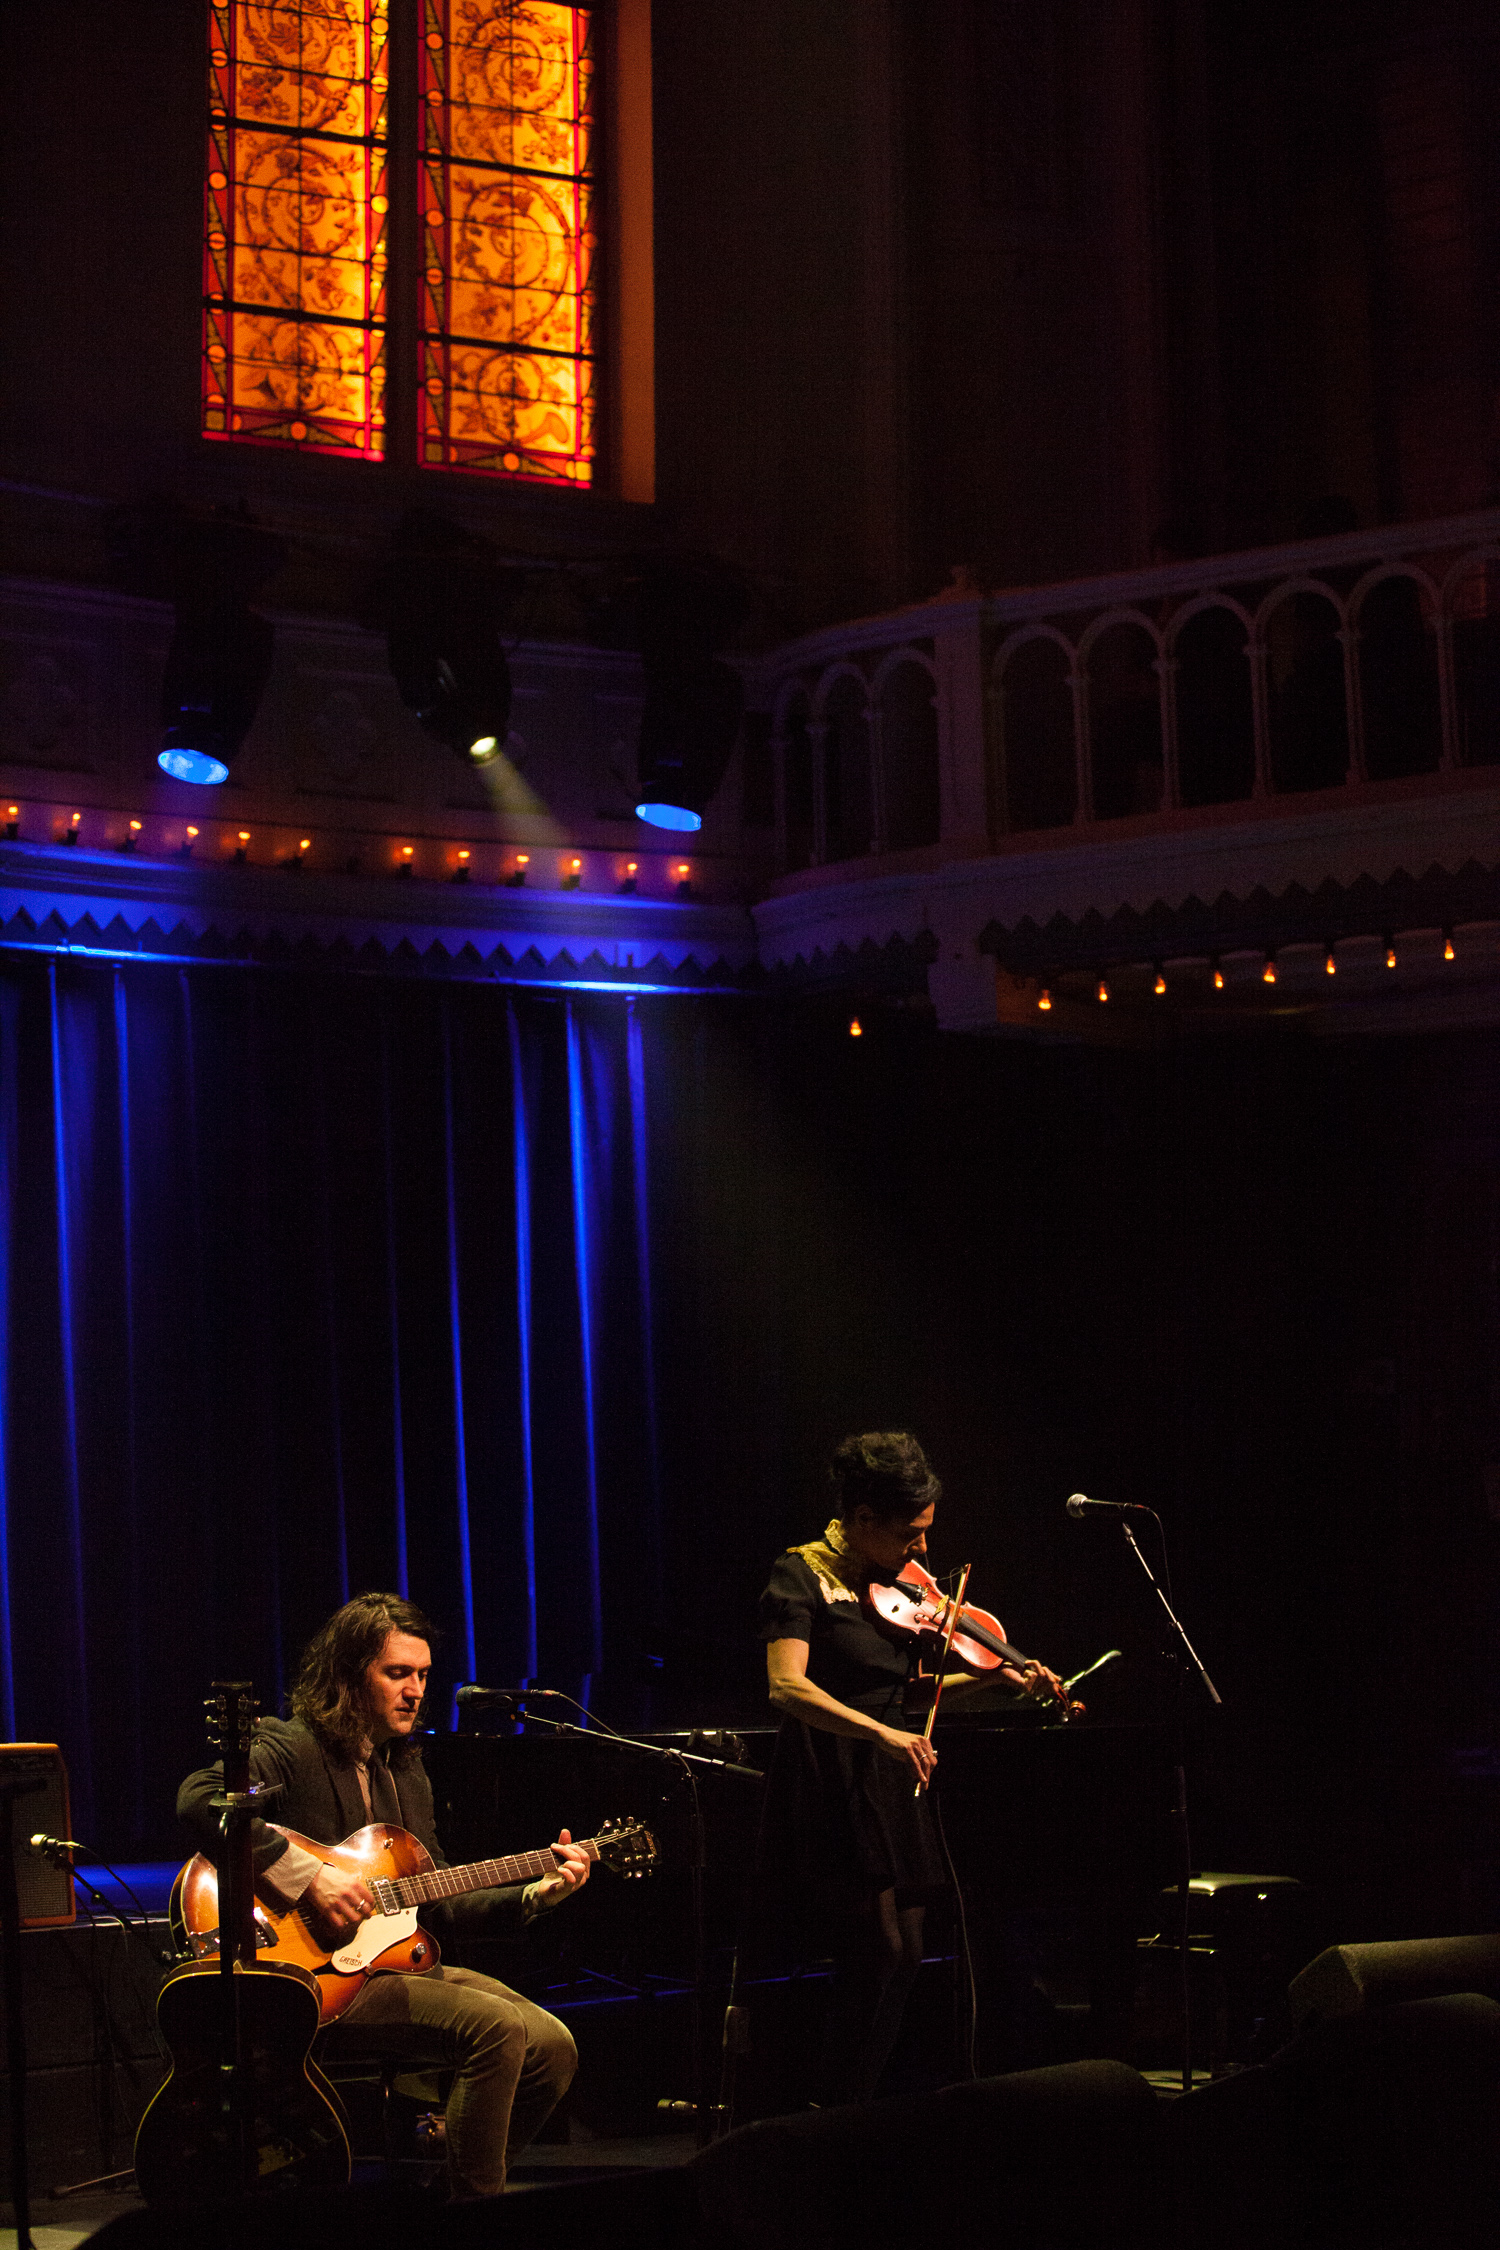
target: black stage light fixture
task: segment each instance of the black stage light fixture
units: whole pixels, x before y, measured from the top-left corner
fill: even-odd
[[[637,598],[637,631],[643,666],[645,694],[638,744],[637,817],[650,824],[682,833],[700,830],[705,809],[720,785],[737,736],[743,708],[743,683],[737,671],[713,653],[733,632],[745,610],[745,591],[736,576],[720,564],[698,560],[661,558],[643,567]]]
[[[274,652],[274,630],[270,622],[240,603],[208,600],[179,602],[162,684],[161,705],[162,741],[157,764],[175,779],[206,785],[221,784],[252,723],[270,673]]]
[[[204,785],[222,783],[252,724],[270,674],[274,653],[274,627],[249,605],[252,597],[285,561],[285,542],[241,513],[195,518],[174,500],[155,499],[114,510],[106,527],[116,579],[130,591],[174,602],[175,622],[162,682],[160,709],[162,740],[157,763],[173,778]]]
[[[469,766],[485,766],[499,757],[509,732],[512,686],[500,630],[507,594],[506,574],[488,543],[426,511],[413,510],[402,520],[373,590],[369,616],[385,631],[390,668],[403,702],[415,712],[423,728]]]

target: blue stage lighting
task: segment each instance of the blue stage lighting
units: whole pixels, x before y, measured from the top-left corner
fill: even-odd
[[[205,785],[219,784],[227,780],[228,766],[221,760],[201,750],[171,746],[158,753],[158,765],[174,779]]]
[[[702,828],[702,816],[697,812],[677,804],[653,801],[637,803],[634,809],[637,817],[650,824],[666,829],[682,832],[694,832]]]

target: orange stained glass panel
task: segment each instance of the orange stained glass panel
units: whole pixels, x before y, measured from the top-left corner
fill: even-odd
[[[210,0],[210,114],[205,233],[204,433],[208,436],[376,458],[384,455],[385,373],[387,0]]]
[[[420,458],[425,464],[560,483],[590,484],[595,454],[592,10],[551,0],[423,0],[423,296]]]

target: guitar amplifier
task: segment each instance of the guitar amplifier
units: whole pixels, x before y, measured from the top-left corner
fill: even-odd
[[[77,1903],[70,1868],[56,1865],[30,1849],[25,1839],[36,1831],[64,1839],[70,1835],[70,1809],[66,1768],[59,1748],[53,1744],[17,1743],[0,1745],[0,1782],[18,1787],[12,1815],[13,1853],[22,1928],[47,1928],[74,1924]]]

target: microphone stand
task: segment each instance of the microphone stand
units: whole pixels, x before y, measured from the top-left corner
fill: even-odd
[[[668,2100],[657,2105],[679,2115],[691,2114],[695,2120],[697,2147],[705,2147],[715,2136],[720,2109],[707,2101],[703,2034],[708,1968],[705,1886],[706,1835],[694,1768],[740,1774],[759,1783],[763,1778],[756,1769],[732,1765],[673,1747],[622,1735],[603,1727],[590,1729],[527,1710],[524,1715],[527,1726],[543,1726],[555,1734],[609,1743],[670,1762],[690,1789],[689,1842],[690,1909],[693,1938],[693,1973],[690,1997],[690,2099],[686,2103]],[[552,1699],[556,1691],[470,1691],[461,1701],[517,1707],[531,1700]]]
[[[1151,1569],[1128,1522],[1122,1516],[1121,1527],[1126,1542],[1139,1563],[1170,1624],[1175,1643],[1172,1652],[1175,1685],[1174,1702],[1174,1779],[1175,1799],[1172,1820],[1177,1876],[1178,1905],[1177,1941],[1182,2032],[1181,2065],[1182,2093],[1192,2092],[1189,1938],[1191,1853],[1186,1787],[1184,1653],[1199,1675],[1213,1704],[1220,1707],[1223,1701],[1182,1626],[1163,1587]],[[1159,1518],[1155,1518],[1162,1543],[1165,1576],[1165,1541]]]

